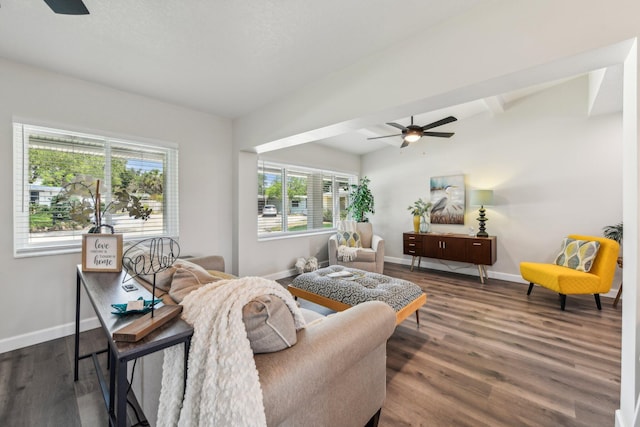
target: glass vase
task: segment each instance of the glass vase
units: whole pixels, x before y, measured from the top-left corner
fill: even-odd
[[[425,233],[429,232],[430,226],[429,222],[427,220],[424,216],[421,216],[420,219],[420,225],[419,229],[420,233]]]

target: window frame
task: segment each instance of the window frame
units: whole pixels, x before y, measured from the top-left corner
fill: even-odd
[[[341,211],[340,196],[345,197],[345,208],[348,206],[351,186],[359,181],[359,175],[350,172],[338,171],[267,160],[258,159],[257,166],[257,177],[267,169],[280,169],[281,205],[279,211],[281,218],[282,231],[261,232],[260,219],[260,201],[262,197],[262,205],[273,204],[272,202],[267,203],[264,199],[264,194],[259,194],[260,188],[265,188],[258,181],[257,195],[259,201],[257,205],[257,235],[258,241],[331,233],[337,229]],[[303,230],[289,231],[289,215],[286,208],[290,202],[287,192],[288,176],[302,172],[318,176],[323,183],[327,177],[331,177],[331,197],[332,223],[331,227],[314,228]],[[347,182],[344,192],[340,191],[339,182]],[[324,202],[320,210],[325,209]],[[347,218],[352,217],[347,211]],[[324,195],[324,185],[322,186]]]
[[[111,174],[111,145],[118,148],[129,147],[142,151],[160,152],[164,157],[162,173],[164,178],[162,193],[163,217],[161,231],[143,231],[135,237],[132,233],[122,233],[124,241],[132,241],[152,237],[169,237],[177,239],[179,234],[178,159],[178,144],[138,137],[118,136],[102,131],[75,131],[71,126],[42,125],[29,120],[13,118],[13,151],[14,204],[13,209],[14,237],[14,257],[19,258],[81,252],[82,237],[86,230],[70,233],[52,242],[38,242],[33,240],[29,224],[30,218],[29,208],[32,195],[30,191],[29,174],[29,134],[38,132],[88,140],[100,140],[103,144],[101,152],[104,157],[105,167],[109,172],[105,172],[105,178]],[[83,146],[82,142],[78,144],[79,148]]]

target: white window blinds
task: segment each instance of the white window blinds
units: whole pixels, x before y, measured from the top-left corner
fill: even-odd
[[[176,146],[133,141],[17,123],[14,124],[14,255],[21,256],[77,251],[81,244],[81,236],[88,231],[88,223],[94,222],[95,200],[89,196],[85,197],[74,194],[66,197],[60,196],[71,189],[71,183],[81,182],[94,194],[93,183],[100,181],[102,222],[111,226],[126,239],[132,239],[159,236],[178,237],[178,152]],[[148,219],[136,219],[126,210],[114,208],[119,192],[124,190],[152,212]]]

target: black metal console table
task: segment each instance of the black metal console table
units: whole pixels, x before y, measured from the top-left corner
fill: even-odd
[[[105,403],[109,416],[109,426],[127,426],[127,396],[129,385],[127,378],[127,362],[180,343],[185,345],[185,355],[188,355],[193,330],[191,326],[179,318],[164,325],[137,342],[122,342],[113,340],[113,332],[129,324],[142,315],[119,316],[112,313],[111,303],[121,303],[136,299],[140,296],[147,300],[151,299],[151,292],[137,284],[138,290],[127,292],[122,288],[123,280],[127,277],[127,273],[83,272],[79,264],[77,270],[76,298],[74,380],[78,381],[78,368],[79,360],[90,357],[93,359]],[[108,348],[103,350],[83,355],[79,355],[80,313],[80,302],[81,286],[83,286],[92,304],[108,342]],[[96,355],[104,352],[109,352],[109,385],[107,386]],[[185,382],[187,369],[187,357],[185,357]],[[140,415],[139,406],[136,400],[134,404]],[[136,283],[130,280],[126,283]]]

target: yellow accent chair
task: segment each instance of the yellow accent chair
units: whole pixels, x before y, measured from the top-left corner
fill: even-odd
[[[554,264],[526,262],[520,262],[520,271],[523,278],[530,283],[527,294],[529,296],[535,283],[559,293],[561,309],[565,311],[566,295],[571,294],[593,294],[595,299],[598,310],[601,310],[600,294],[609,292],[613,281],[619,254],[619,245],[616,241],[602,237],[579,235],[568,235],[569,238],[579,240],[596,241],[601,244],[589,272],[579,271],[575,269]]]

